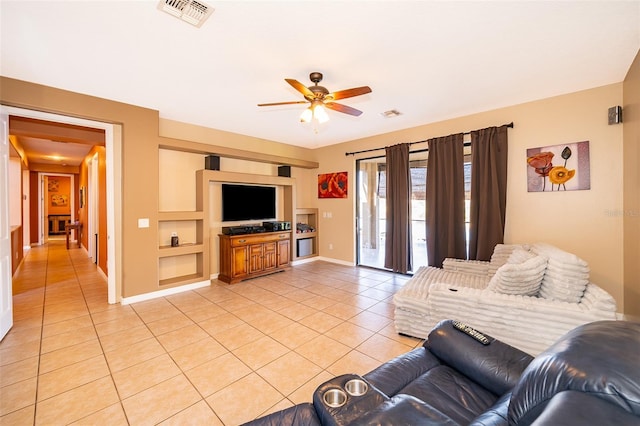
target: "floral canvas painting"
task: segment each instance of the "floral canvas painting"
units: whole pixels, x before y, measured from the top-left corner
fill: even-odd
[[[318,175],[318,198],[347,198],[348,184],[348,171],[335,173],[321,174]]]
[[[546,192],[557,191],[586,190],[590,189],[590,166],[589,145],[588,141],[527,149],[527,182],[528,192]]]

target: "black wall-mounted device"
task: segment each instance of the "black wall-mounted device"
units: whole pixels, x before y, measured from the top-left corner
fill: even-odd
[[[220,170],[220,157],[218,156],[212,155],[208,155],[205,159],[205,169],[210,170]]]
[[[609,125],[621,123],[622,121],[622,107],[620,106],[615,106],[608,109],[608,123]]]
[[[279,166],[278,169],[278,176],[281,177],[291,177],[291,166]]]

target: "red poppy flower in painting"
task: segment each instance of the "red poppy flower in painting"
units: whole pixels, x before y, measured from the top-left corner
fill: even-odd
[[[535,172],[542,177],[543,181],[543,191],[545,190],[545,186],[546,182],[545,178],[549,173],[553,167],[552,160],[555,154],[551,152],[539,152],[527,158],[527,161],[530,166],[534,168]]]
[[[554,154],[551,152],[541,152],[528,157],[527,160],[528,164],[535,169],[535,172],[543,176],[547,176],[549,172],[553,166],[552,161]]]
[[[347,198],[348,180],[348,171],[335,173],[321,174],[318,175],[318,198]]]

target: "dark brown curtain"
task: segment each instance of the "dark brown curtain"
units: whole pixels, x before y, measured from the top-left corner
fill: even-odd
[[[448,257],[461,258],[466,258],[464,183],[463,133],[432,139],[428,141],[429,152],[427,166],[426,201],[426,233],[428,262],[430,266],[442,267],[443,260]]]
[[[392,146],[386,148],[386,225],[385,258],[384,267],[396,272],[405,273],[411,270],[412,266],[411,249],[411,180],[409,162],[409,144],[404,143]]]
[[[507,126],[488,128],[471,132],[472,167],[471,178],[470,233],[469,259],[489,260],[496,244],[503,243],[506,205],[507,165]]]

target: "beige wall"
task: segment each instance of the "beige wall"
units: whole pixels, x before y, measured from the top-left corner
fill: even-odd
[[[623,104],[623,83],[617,84],[445,121],[314,150],[310,150],[216,130],[160,119],[155,111],[10,79],[2,77],[0,99],[5,104],[123,124],[123,211],[122,260],[123,296],[128,297],[158,290],[158,269],[157,250],[159,236],[157,212],[166,201],[160,197],[160,149],[168,140],[193,142],[203,146],[232,147],[254,153],[257,163],[265,162],[265,155],[277,155],[304,162],[318,162],[319,168],[292,167],[292,175],[296,180],[297,207],[317,207],[319,211],[319,250],[321,256],[352,264],[355,259],[355,156],[345,156],[345,152],[425,139],[514,121],[515,128],[509,130],[509,177],[506,234],[506,242],[547,241],[574,252],[591,263],[593,280],[612,293],[622,312],[626,297],[638,297],[637,287],[623,285],[625,275],[637,281],[638,267],[625,267],[623,260],[623,236],[628,228],[635,233],[630,240],[637,248],[638,234],[635,218],[621,214],[628,208],[637,209],[637,205],[626,205],[624,199],[634,200],[628,194],[638,190],[637,180],[627,182],[623,192],[623,176],[627,180],[626,169],[636,167],[637,162],[623,158],[623,125],[607,126],[607,108]],[[527,193],[525,148],[590,140],[591,156],[591,190],[557,193]],[[349,199],[316,199],[316,174],[348,170],[350,183]],[[150,229],[137,229],[137,218],[150,218]],[[276,166],[273,162],[256,166],[257,174]],[[232,169],[246,165],[225,159],[223,165]],[[637,97],[627,102],[625,97],[625,115],[631,101],[637,105]],[[627,165],[623,173],[623,160]],[[634,137],[637,144],[637,130]]]
[[[622,83],[509,107],[324,148],[317,149],[318,173],[348,170],[351,188],[348,200],[315,200],[320,213],[320,255],[353,263],[355,258],[354,225],[355,208],[354,177],[356,156],[345,156],[345,152],[406,142],[419,141],[438,136],[514,122],[514,129],[509,129],[509,158],[505,241],[515,243],[545,241],[577,254],[590,263],[592,280],[611,292],[618,302],[620,312],[623,305],[623,265],[622,256],[623,218],[619,213],[623,209],[622,172],[622,125],[608,126],[607,121],[608,107],[622,104]],[[591,190],[547,193],[528,193],[526,183],[526,148],[589,140],[591,157]],[[359,156],[384,155],[384,150]],[[323,212],[331,212],[331,218],[325,218]],[[425,143],[411,148],[425,147]]]
[[[121,248],[120,283],[123,297],[129,297],[159,290],[158,245],[159,173],[159,147],[166,143],[180,143],[180,140],[169,140],[159,136],[159,115],[157,111],[116,102],[0,76],[0,102],[5,105],[89,119],[122,125],[122,155],[121,174],[122,235],[115,236]],[[255,155],[262,160],[275,153],[288,151],[282,144],[210,129],[192,138],[206,144],[248,149],[253,147],[262,152]],[[290,160],[294,164],[304,150],[290,147]],[[138,228],[138,218],[149,218],[149,228]]]
[[[640,321],[640,166],[640,52],[636,57],[624,81],[623,88],[623,112],[624,134],[623,160],[624,168],[624,198],[623,215],[624,237],[624,280],[625,284],[624,295],[624,313]]]
[[[296,159],[302,159],[310,161],[314,161],[314,154],[313,150],[242,135],[236,134],[214,129],[202,127],[165,119],[161,119],[159,124],[159,136],[178,139],[223,147],[231,147],[235,149],[251,152],[257,161],[261,161],[260,155],[281,156],[289,160]]]

